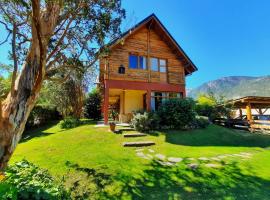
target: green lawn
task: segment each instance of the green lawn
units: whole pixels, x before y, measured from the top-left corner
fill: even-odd
[[[90,199],[218,199],[269,199],[270,195],[270,148],[270,136],[257,135],[212,125],[206,129],[190,131],[179,131],[157,132],[143,138],[125,138],[120,134],[114,134],[108,131],[108,128],[95,128],[93,122],[73,129],[63,130],[57,124],[29,133],[30,137],[21,142],[15,152],[11,162],[18,161],[25,158],[43,168],[47,168],[55,177],[60,178],[64,177],[67,187],[73,186],[74,193],[81,194],[85,192],[90,195]],[[185,159],[175,166],[163,166],[153,160],[147,160],[136,156],[136,148],[125,148],[121,146],[124,141],[151,140],[156,142],[155,146],[144,148],[143,152],[147,153],[149,148],[158,153],[168,156],[186,158],[194,158],[194,160]],[[221,166],[217,169],[204,166],[204,161],[200,161],[196,158],[203,157],[209,158],[220,155],[237,154],[241,152],[252,154],[251,158],[229,157],[216,162]],[[188,167],[188,163],[196,163],[200,166],[195,169]]]

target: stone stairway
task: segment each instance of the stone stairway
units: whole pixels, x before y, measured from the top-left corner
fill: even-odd
[[[155,142],[151,141],[147,141],[141,140],[143,141],[126,142],[123,142],[123,147],[141,147],[155,145]],[[148,135],[146,134],[137,132],[133,133],[124,133],[126,131],[130,131],[135,130],[131,128],[128,130],[124,130],[122,129],[123,132],[123,137],[126,138],[133,138],[144,137]],[[119,130],[121,130],[120,128]]]

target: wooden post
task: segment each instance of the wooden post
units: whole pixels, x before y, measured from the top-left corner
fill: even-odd
[[[107,85],[105,85],[104,96],[104,110],[103,108],[104,112],[104,124],[108,124],[108,119],[109,115],[108,117],[109,102],[109,89]]]
[[[240,108],[239,108],[239,113],[241,120],[243,115],[242,113],[242,109]]]
[[[262,109],[260,107],[259,109],[259,114],[262,115],[263,115]]]
[[[147,98],[146,102],[147,104],[147,111],[150,112],[151,110],[151,90],[147,90],[147,94],[146,98]]]
[[[251,109],[251,105],[249,102],[246,107],[247,120],[250,122],[252,119]]]

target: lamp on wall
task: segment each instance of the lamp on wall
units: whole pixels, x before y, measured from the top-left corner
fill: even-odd
[[[121,74],[125,74],[125,67],[123,65],[122,63],[118,69],[118,73]]]

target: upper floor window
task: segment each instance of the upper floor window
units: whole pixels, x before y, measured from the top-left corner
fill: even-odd
[[[151,57],[153,58],[150,59],[151,63],[150,61],[151,65],[151,70],[153,71],[166,72],[166,60],[164,59],[160,59]]]
[[[132,54],[130,54],[129,57],[129,68],[134,69],[145,69],[143,70],[147,69],[146,65],[147,61],[146,63],[146,57],[144,56],[140,56]]]
[[[151,65],[151,70],[154,71],[159,71],[158,58],[151,58],[151,63],[150,61]]]
[[[162,59],[159,60],[160,68],[160,72],[166,72],[166,60]]]

